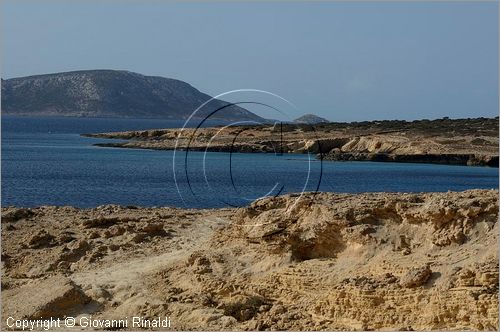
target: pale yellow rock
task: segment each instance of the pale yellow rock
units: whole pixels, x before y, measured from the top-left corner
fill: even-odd
[[[121,318],[134,315],[171,317],[173,330],[267,329],[304,330],[498,330],[498,190],[470,190],[461,192],[409,194],[393,193],[341,194],[325,193],[283,196],[256,201],[246,208],[210,210],[188,210],[168,208],[128,208],[116,206],[104,206],[93,209],[42,207],[28,210],[29,220],[2,222],[2,316],[48,314],[48,303],[58,303],[63,309],[55,312],[75,311],[75,315],[91,314],[96,318]],[[22,242],[43,230],[52,237],[49,245],[30,247]],[[75,295],[81,287],[92,300],[84,307],[85,300]],[[27,293],[40,290],[40,295],[31,302],[24,300]],[[10,214],[13,208],[3,208],[1,213]],[[65,273],[68,279],[52,276]]]

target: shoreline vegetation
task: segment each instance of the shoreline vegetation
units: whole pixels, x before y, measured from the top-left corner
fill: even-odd
[[[125,142],[99,143],[93,145],[104,147],[172,150],[176,147],[181,150],[220,152],[271,153],[313,153],[324,160],[348,161],[402,162],[499,167],[498,151],[499,121],[497,117],[491,118],[422,120],[410,121],[393,120],[344,123],[321,123],[314,125],[299,123],[276,123],[272,125],[263,125],[203,128],[195,129],[162,129],[106,133],[82,134],[87,137],[127,140]]]
[[[299,199],[296,194],[258,200],[245,208],[194,210],[163,207],[149,208],[109,205],[88,209],[48,206],[33,208],[2,207],[2,316],[20,319],[41,319],[70,316],[79,318],[110,319],[139,316],[147,318],[170,317],[172,330],[413,330],[448,329],[498,330],[498,190],[469,190],[461,192],[407,194],[399,193],[369,193],[363,194],[307,193]]]

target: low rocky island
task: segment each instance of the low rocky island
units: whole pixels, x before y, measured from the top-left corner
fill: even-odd
[[[164,129],[124,132],[89,134],[83,135],[90,137],[121,139],[125,142],[98,143],[97,146],[128,148],[155,149],[162,150],[185,149],[199,151],[290,153],[314,153],[324,160],[347,161],[370,161],[426,163],[498,167],[499,123],[497,118],[420,120],[411,122],[398,120],[344,123],[319,123],[314,125],[295,123],[276,123],[269,125],[234,126],[206,128]]]
[[[498,330],[498,190],[470,190],[462,192],[408,194],[384,193],[357,194],[310,193],[261,199],[242,209],[194,210],[107,205],[89,209],[47,206],[35,208],[2,207],[2,316],[32,319],[73,316],[78,324],[81,318],[91,316],[95,319],[121,319],[139,315],[144,318],[169,317],[174,330],[200,329],[205,330],[370,330],[374,329],[407,330],[452,329]]]

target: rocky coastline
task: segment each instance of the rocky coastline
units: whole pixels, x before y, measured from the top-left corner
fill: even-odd
[[[131,148],[162,150],[170,150],[174,149],[196,151],[257,153],[313,153],[323,160],[342,161],[364,161],[443,164],[498,167],[498,118],[492,119],[477,118],[452,120],[448,119],[411,121],[377,121],[357,123],[321,123],[316,125],[296,124],[280,124],[256,126],[222,127],[191,129],[164,129],[109,133],[83,134],[88,137],[125,140],[120,142],[100,143],[94,145],[102,147]]]
[[[261,199],[244,208],[200,210],[190,210],[164,207],[148,208],[107,205],[89,209],[47,206],[32,208],[2,207],[2,316],[31,319],[72,316],[78,319],[91,316],[95,319],[117,319],[139,315],[145,318],[170,317],[172,330],[419,330],[441,329],[469,330],[498,330],[498,190],[469,190],[461,192],[408,194],[398,193],[373,193],[361,194],[309,193]]]
[[[335,150],[323,155],[317,157],[324,160],[337,161],[361,161],[384,162],[413,163],[442,164],[469,166],[478,166],[499,167],[499,157],[490,155],[464,154],[398,154],[376,153],[370,153],[358,152],[352,153]]]

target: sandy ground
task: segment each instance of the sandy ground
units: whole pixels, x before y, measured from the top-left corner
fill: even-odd
[[[92,317],[96,319],[120,319],[137,316],[152,320],[156,317],[169,317],[173,330],[288,330],[453,329],[498,330],[498,191],[472,190],[463,192],[404,194],[377,193],[354,195],[325,193],[287,196],[258,200],[247,208],[208,210],[124,207],[108,205],[92,209],[78,209],[70,207],[2,208],[2,327],[6,329],[6,317],[35,319],[50,317]]]

